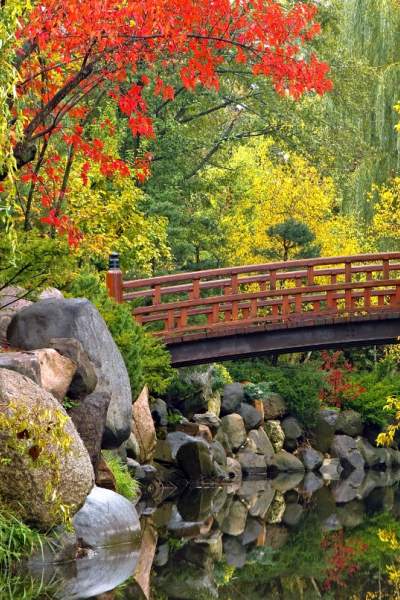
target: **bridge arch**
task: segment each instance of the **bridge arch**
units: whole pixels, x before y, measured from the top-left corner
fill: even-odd
[[[173,366],[183,366],[242,357],[356,345],[386,344],[399,342],[400,336],[400,252],[393,252],[279,262],[174,274],[145,279],[126,280],[119,267],[118,254],[111,255],[107,281],[108,293],[118,302],[139,301],[142,305],[133,309],[133,317],[163,339],[171,353]]]

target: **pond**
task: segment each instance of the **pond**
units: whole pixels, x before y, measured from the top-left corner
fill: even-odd
[[[35,574],[38,580],[54,584],[46,597],[67,600],[82,598],[97,598],[103,600],[151,599],[156,600],[248,599],[295,600],[333,599],[348,600],[400,599],[400,583],[399,579],[400,553],[396,538],[400,541],[400,471],[368,471],[358,481],[354,472],[344,479],[327,482],[310,472],[306,476],[285,474],[271,480],[247,480],[230,486],[189,488],[182,494],[175,496],[167,489],[152,489],[148,498],[142,498],[137,507],[141,517],[142,537],[140,548],[122,548],[94,556],[89,555],[66,567],[50,567]]]

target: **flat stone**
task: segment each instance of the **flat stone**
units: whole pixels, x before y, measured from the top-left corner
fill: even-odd
[[[307,471],[313,471],[318,469],[322,464],[324,458],[322,454],[316,450],[310,447],[303,447],[305,448],[300,448],[297,454],[299,459],[301,460],[305,467]]]
[[[154,424],[149,403],[149,395],[147,386],[145,386],[137,399],[133,404],[132,409],[132,432],[137,440],[138,442],[140,452],[138,458],[139,462],[143,463],[151,461],[153,457],[157,438]]]
[[[255,430],[251,430],[248,435],[248,438],[252,440],[255,444],[256,452],[264,456],[267,465],[272,462],[275,452],[273,446],[268,437],[268,436],[263,428],[260,428]]]
[[[331,453],[333,457],[339,458],[343,466],[353,469],[364,469],[365,462],[363,456],[357,448],[356,442],[352,437],[345,435],[335,435],[331,447]]]
[[[202,414],[197,414],[193,416],[193,421],[199,424],[208,426],[211,430],[215,430],[219,428],[221,424],[220,418],[211,412],[207,412]]]

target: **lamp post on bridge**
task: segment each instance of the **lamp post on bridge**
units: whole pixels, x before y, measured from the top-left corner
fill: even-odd
[[[109,296],[113,299],[118,303],[123,303],[123,276],[122,272],[120,268],[120,258],[119,253],[114,252],[109,255],[109,268],[106,277],[106,284]]]

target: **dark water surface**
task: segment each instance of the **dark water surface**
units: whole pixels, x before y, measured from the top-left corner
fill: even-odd
[[[394,538],[400,539],[400,472],[371,472],[360,478],[352,474],[345,480],[325,482],[314,474],[300,475],[281,475],[273,480],[248,480],[237,486],[190,488],[178,497],[168,496],[168,490],[153,490],[153,499],[142,499],[137,507],[140,514],[143,534],[140,548],[123,547],[86,557],[65,567],[53,567],[40,574],[46,581],[57,580],[54,597],[71,600],[79,598],[97,598],[101,600],[125,600],[150,598],[154,600],[250,599],[293,600],[336,599],[351,600],[400,599],[400,581],[396,582],[396,567],[400,571],[400,550]]]

